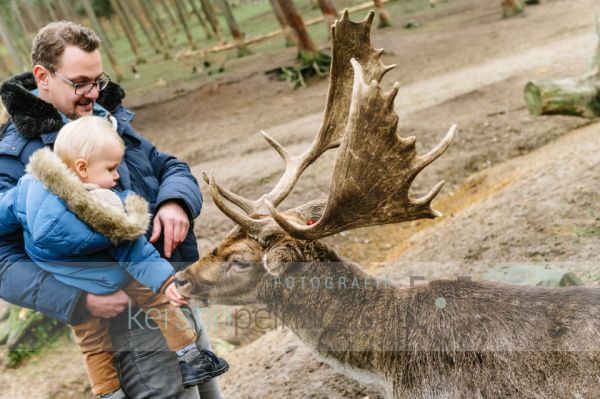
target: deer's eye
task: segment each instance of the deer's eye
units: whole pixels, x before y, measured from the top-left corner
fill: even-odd
[[[235,271],[245,271],[250,270],[250,269],[252,266],[252,264],[245,262],[241,260],[232,260],[231,263],[231,265]]]

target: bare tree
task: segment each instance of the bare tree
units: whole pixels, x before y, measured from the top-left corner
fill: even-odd
[[[221,32],[220,24],[218,19],[214,8],[210,0],[200,0],[201,7],[210,25],[213,32],[216,37],[219,44],[225,43],[224,42]]]
[[[319,49],[307,31],[303,18],[297,10],[292,0],[277,0],[283,13],[287,20],[289,25],[295,33],[299,52],[302,57],[311,58],[317,58],[319,55]]]
[[[9,66],[4,57],[5,56],[0,56],[0,71],[6,76],[8,76],[12,74],[12,71]],[[1,106],[1,102],[0,100],[0,104]]]
[[[29,32],[22,13],[18,3],[16,0],[11,0],[10,4],[12,13],[19,25],[19,27],[26,39],[27,37]]]
[[[193,0],[189,0],[188,2],[192,9],[192,11],[198,20],[204,31],[205,31],[206,39],[211,39],[213,36],[213,34],[201,12],[196,5],[195,1]]]
[[[57,0],[58,6],[62,9],[64,16],[65,14],[66,19],[73,21],[78,21],[78,17],[71,3],[67,0]]]
[[[379,20],[378,28],[383,28],[391,26],[391,24],[389,16],[386,10],[385,9],[384,4],[382,0],[372,0],[374,1],[375,9],[376,9]]]
[[[20,3],[26,8],[28,13],[32,16],[38,28],[43,26],[47,23],[52,21],[48,11],[46,11],[44,6],[41,1],[34,4],[31,3],[31,0],[25,0]]]
[[[126,16],[132,21],[136,20],[148,42],[157,54],[163,52],[163,50],[160,46],[159,42],[157,42],[152,34],[152,32],[148,22],[144,18],[143,11],[135,8],[135,4],[131,3],[126,0],[120,0],[120,4]],[[131,26],[135,34],[134,25],[132,22]]]
[[[294,34],[288,23],[286,18],[277,0],[269,0],[270,4],[278,22],[284,35],[285,39],[285,46],[288,47],[294,46],[296,42]]]
[[[111,5],[127,38],[131,48],[136,60],[136,64],[141,64],[146,62],[140,51],[139,46],[139,42],[136,36],[132,25],[131,24],[124,11],[121,7],[118,0],[110,0]]]
[[[40,3],[39,3],[50,18],[51,21],[58,21],[59,19],[52,5],[50,0],[41,0]]]
[[[161,42],[161,46],[168,48],[172,47],[166,30],[161,20],[156,8],[149,5],[147,2],[151,0],[138,0],[139,5],[144,11],[148,17]]]
[[[244,39],[245,35],[240,29],[238,24],[234,16],[230,6],[227,0],[217,0],[221,7],[224,16],[235,43],[237,48],[239,57],[250,54],[251,53],[246,44]]]
[[[192,50],[196,48],[196,44],[190,29],[188,25],[185,11],[185,7],[183,3],[179,0],[174,0],[173,3],[174,3],[178,18],[180,23],[183,28],[187,38],[189,46]]]
[[[17,69],[23,71],[27,68],[29,63],[27,59],[24,58],[18,47],[18,43],[13,36],[8,24],[4,16],[4,13],[0,13],[0,37],[6,46],[7,50],[10,55]]]
[[[106,33],[95,14],[90,0],[81,0],[81,2],[87,15],[91,22],[94,29],[104,43],[102,49],[108,57],[110,63],[118,81],[123,80],[123,73],[118,63],[112,47],[109,43]]]
[[[318,4],[321,11],[327,24],[328,28],[332,26],[338,16],[338,12],[336,9],[332,0],[318,0]]]
[[[164,10],[175,29],[178,32],[180,28],[176,18],[175,17],[167,0],[160,0],[161,5],[162,5]]]

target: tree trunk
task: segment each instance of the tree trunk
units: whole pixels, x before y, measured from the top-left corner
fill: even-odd
[[[296,40],[294,34],[294,33],[289,25],[285,16],[277,0],[269,0],[270,4],[280,26],[285,38],[285,46],[288,47],[294,46],[296,44]]]
[[[110,0],[111,5],[116,14],[118,19],[129,42],[133,53],[136,59],[136,64],[141,64],[146,62],[139,50],[139,43],[136,37],[132,27],[129,21],[125,15],[119,4],[119,0]]]
[[[108,22],[107,23],[110,25],[110,29],[105,29],[106,33],[110,36],[111,33],[114,39],[118,39],[121,35],[121,29],[119,28],[119,24],[114,21],[113,14],[112,16],[104,18],[103,20]]]
[[[108,45],[108,39],[106,33],[95,14],[90,0],[81,0],[86,13],[90,20],[94,29],[99,36],[102,41],[107,44],[102,46],[102,48],[108,57],[113,70],[115,71],[116,76],[116,80],[119,81],[123,79],[123,74],[121,69],[118,64],[111,45]]]
[[[33,6],[27,1],[20,1],[20,5],[24,7],[25,13],[30,19],[33,24],[32,28],[37,31],[43,26],[44,20],[41,16],[38,7]]]
[[[572,115],[590,118],[600,116],[600,76],[595,70],[594,72],[580,77],[568,79],[529,81],[525,87],[524,92],[525,102],[530,113],[537,116],[555,114]]]
[[[54,11],[57,16],[58,20],[69,20],[68,16],[65,13],[65,12],[59,3],[58,0],[53,0],[55,1],[50,1],[50,7],[53,7]]]
[[[224,16],[233,38],[237,48],[238,52],[238,58],[249,54],[252,52],[247,48],[244,38],[245,34],[241,31],[233,14],[230,6],[227,0],[217,0],[221,7]]]
[[[166,0],[160,0],[161,3],[167,15],[170,20],[172,25],[173,25],[176,32],[179,32],[180,27],[179,26],[175,17],[174,16],[170,7]]]
[[[295,33],[298,40],[298,48],[300,57],[317,58],[319,55],[319,50],[315,43],[310,36],[307,30],[302,17],[297,10],[292,0],[277,0],[290,26]]]
[[[149,27],[143,19],[141,13],[133,7],[132,8],[133,4],[126,0],[120,0],[120,3],[126,15],[130,21],[134,19],[136,20],[148,42],[153,49],[154,49],[155,53],[160,54],[162,50],[155,39],[151,34]],[[132,22],[132,28],[136,27]],[[135,18],[130,18],[133,16]]]
[[[219,44],[223,44],[224,42],[221,32],[220,24],[218,19],[214,8],[210,1],[211,0],[200,0],[201,6],[204,13],[212,29],[212,30],[216,37]]]
[[[0,72],[2,72],[3,77],[7,77],[13,74],[13,73],[8,64],[3,56],[0,56]],[[0,109],[2,109],[3,111],[1,99],[0,102]],[[0,121],[0,125],[1,124],[5,122]]]
[[[13,17],[8,23],[8,29],[12,33],[11,37],[13,37],[19,49],[19,54],[25,64],[26,65],[30,65],[31,59],[31,38],[27,29],[24,19],[17,1],[13,0],[10,3],[10,7]]]
[[[44,10],[47,14],[50,17],[51,21],[57,21],[59,20],[57,15],[53,8],[51,3],[50,0],[42,0],[40,3]]]
[[[205,32],[206,38],[206,39],[210,39],[214,36],[213,35],[205,19],[200,11],[196,6],[194,0],[190,0],[189,3],[192,8],[192,10],[199,22]]]
[[[29,36],[28,33],[29,33],[20,8],[19,5],[16,0],[11,0],[11,10],[13,15],[17,21],[19,25],[20,29],[25,36],[26,40]]]
[[[595,52],[591,60],[591,66],[593,70],[597,70],[600,71],[600,18],[596,12],[596,14],[594,18],[595,32],[598,39],[598,40]]]
[[[334,5],[332,0],[318,0],[318,4],[320,9],[329,28],[332,26],[338,16],[338,13]]]
[[[32,34],[32,35],[39,30],[38,25],[34,20],[33,16],[30,14],[28,14],[28,10],[22,8],[22,3],[18,3],[21,10],[21,13],[24,21],[27,28],[27,32]]]
[[[375,9],[376,9],[379,19],[378,29],[379,28],[383,28],[391,26],[391,24],[388,13],[387,12],[384,7],[382,0],[374,0]]]
[[[503,17],[506,18],[511,17],[520,13],[524,12],[524,5],[522,0],[501,0],[501,4],[503,9]]]
[[[63,12],[67,17],[67,19],[72,20],[70,21],[76,22],[79,20],[78,16],[70,2],[67,0],[57,0],[59,5],[63,11]]]
[[[127,3],[128,0],[115,0],[115,4],[119,11],[120,15],[122,15],[123,19],[126,23],[124,26],[127,30],[131,36],[135,43],[138,48],[141,47],[140,41],[136,34],[136,30],[135,19],[132,15],[132,13]]]
[[[180,0],[174,0],[174,3],[179,21],[184,30],[188,41],[189,46],[193,51],[196,47],[196,44],[190,29],[187,23],[185,12],[185,9],[183,5]]]
[[[133,0],[131,5],[134,11],[138,17],[139,22],[144,26],[144,32],[148,38],[148,40],[154,41],[158,41],[158,44],[154,44],[155,49],[159,49],[159,53],[160,52],[167,54],[169,52],[166,38],[166,34],[164,37],[160,29],[156,24],[151,14],[149,14],[144,4],[139,0]],[[153,34],[149,33],[152,32]]]
[[[165,28],[161,21],[160,16],[156,11],[154,7],[149,5],[146,0],[139,0],[139,4],[144,11],[148,17],[154,29],[157,33],[162,46],[167,48],[171,48],[171,44]]]
[[[16,67],[20,71],[25,71],[29,63],[25,63],[20,53],[16,42],[12,36],[12,34],[3,16],[4,13],[0,13],[0,37],[6,46],[9,53]]]

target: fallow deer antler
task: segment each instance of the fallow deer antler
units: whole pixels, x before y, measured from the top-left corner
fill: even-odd
[[[211,188],[211,194],[220,210],[249,232],[257,232],[264,228],[267,221],[250,218],[247,214],[269,215],[268,203],[276,206],[282,202],[292,189],[302,172],[321,155],[326,151],[339,145],[347,122],[352,96],[353,72],[348,66],[353,57],[363,66],[365,79],[380,81],[384,74],[395,66],[385,66],[381,60],[383,49],[374,49],[370,42],[370,30],[374,16],[373,11],[363,20],[357,23],[350,21],[347,10],[345,10],[340,20],[336,21],[332,27],[332,62],[330,74],[330,83],[325,114],[320,130],[309,148],[299,156],[290,155],[279,143],[264,132],[263,136],[280,155],[286,163],[286,169],[279,181],[271,191],[254,201],[242,197],[218,185],[213,177],[203,176]],[[225,199],[245,211],[241,212],[226,204]]]
[[[364,74],[362,66],[353,58],[351,62],[354,72],[354,83],[349,116],[330,183],[330,193],[321,216],[317,222],[311,225],[299,225],[286,218],[276,210],[274,205],[267,202],[272,217],[286,233],[298,239],[314,240],[354,228],[426,218],[431,218],[441,215],[430,207],[430,203],[442,188],[443,181],[439,183],[424,197],[414,200],[409,199],[408,191],[416,175],[445,151],[451,143],[456,127],[452,126],[443,140],[425,156],[416,156],[415,137],[401,138],[396,134],[398,118],[392,107],[399,88],[397,82],[389,92],[383,93],[378,80],[371,80]],[[313,204],[322,208],[321,202]]]

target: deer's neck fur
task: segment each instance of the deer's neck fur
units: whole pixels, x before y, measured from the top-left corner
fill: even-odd
[[[353,263],[345,262],[330,249],[318,242],[308,242],[298,250],[305,256],[304,262],[292,263],[278,276],[263,284],[261,299],[297,335],[329,364],[360,382],[379,386],[387,397],[447,398],[486,397],[566,397],[600,391],[600,290],[580,288],[546,289],[464,281],[439,281],[413,288],[398,287],[377,279]],[[442,308],[436,308],[436,298],[445,298],[446,305]]]
[[[397,300],[404,294],[398,287],[392,287],[389,282],[369,274],[355,264],[342,260],[337,254],[322,243],[307,241],[299,252],[303,254],[305,262],[292,262],[281,275],[269,277],[261,298],[282,321],[284,325],[292,329],[306,344],[312,348],[329,364],[362,383],[383,386],[387,377],[381,373],[381,353],[374,352],[373,348],[391,351],[403,344],[404,332],[396,328],[403,322],[395,317],[386,318],[381,315],[389,315],[391,309],[402,302]],[[401,318],[407,312],[399,308],[396,315]]]

